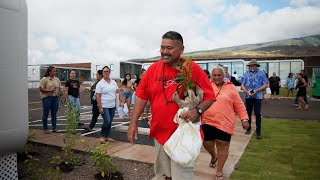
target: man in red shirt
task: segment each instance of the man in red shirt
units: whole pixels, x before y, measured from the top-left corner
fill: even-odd
[[[164,175],[169,179],[193,179],[193,168],[185,168],[174,162],[167,155],[163,149],[165,143],[175,131],[178,125],[173,120],[179,108],[176,102],[172,101],[173,94],[177,89],[177,83],[175,80],[179,71],[177,67],[187,60],[180,57],[184,50],[182,35],[174,31],[170,31],[162,36],[162,40],[160,50],[162,60],[156,62],[150,66],[142,79],[136,92],[137,99],[135,104],[128,131],[128,139],[131,144],[138,133],[137,121],[142,112],[147,101],[150,101],[152,112],[152,118],[149,137],[155,139],[156,154],[155,167],[155,173],[157,178]],[[203,101],[196,107],[183,114],[182,117],[187,121],[196,121],[203,112],[209,108],[215,99],[215,96],[211,85],[206,74],[204,72],[195,62],[189,62],[192,69],[192,77],[195,81],[204,92]]]

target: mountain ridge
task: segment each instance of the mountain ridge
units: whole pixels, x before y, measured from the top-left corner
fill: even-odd
[[[181,56],[191,56],[195,59],[218,58],[261,58],[284,57],[299,57],[320,56],[320,34],[316,35],[308,36],[304,37],[287,39],[281,40],[262,43],[250,44],[228,47],[220,48],[209,50],[196,51],[192,52],[185,53]],[[160,58],[160,56],[144,59],[139,60],[146,61],[152,61],[156,60]],[[139,59],[135,59],[134,61]]]

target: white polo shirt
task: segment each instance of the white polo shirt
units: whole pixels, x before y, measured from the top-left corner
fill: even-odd
[[[109,83],[103,79],[102,79],[97,83],[96,88],[96,93],[101,93],[101,104],[103,108],[113,108],[115,107],[116,97],[116,91],[118,88],[118,87],[115,81],[111,79],[110,78],[110,83]]]

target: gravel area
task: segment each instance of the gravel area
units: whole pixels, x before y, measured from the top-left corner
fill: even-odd
[[[126,160],[118,158],[113,158],[113,163],[116,167],[125,180],[151,180],[154,176],[153,164],[139,162],[130,160]],[[98,173],[93,165],[93,163],[90,158],[89,154],[84,152],[74,152],[76,156],[84,160],[84,164],[81,166],[76,166],[71,172],[67,173],[62,173],[62,178],[60,179],[67,180],[77,180],[81,179],[86,180],[95,179],[94,175]],[[61,148],[34,143],[28,143],[29,152],[37,152],[37,155],[34,156],[40,160],[32,164],[32,169],[41,168],[45,170],[50,166],[50,161],[53,156],[62,156],[63,152]],[[28,173],[28,168],[26,164],[22,161],[18,159],[18,165],[19,179],[23,180],[27,180],[32,179],[32,177],[35,173],[32,174]]]

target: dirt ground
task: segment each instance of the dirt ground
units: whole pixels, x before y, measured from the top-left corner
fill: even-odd
[[[62,151],[61,148],[54,147],[40,144],[32,143],[28,144],[30,154],[31,153],[36,152],[37,154],[33,156],[39,159],[38,163],[33,161],[32,168],[28,168],[27,164],[20,160],[18,155],[18,165],[19,179],[23,180],[38,179],[51,179],[56,175],[49,174],[44,173],[46,178],[39,176],[41,173],[33,171],[36,169],[41,169],[45,172],[47,172],[51,166],[50,167],[50,162],[53,156],[62,155]],[[116,167],[125,180],[135,180],[139,179],[144,180],[151,180],[154,176],[153,164],[151,164],[121,159],[117,158],[113,158],[112,162]],[[80,166],[76,166],[71,172],[67,173],[62,173],[61,180],[88,180],[95,179],[94,177],[98,172],[93,165],[93,163],[88,153],[80,152],[75,152],[75,156],[79,158],[84,161],[84,164]]]

